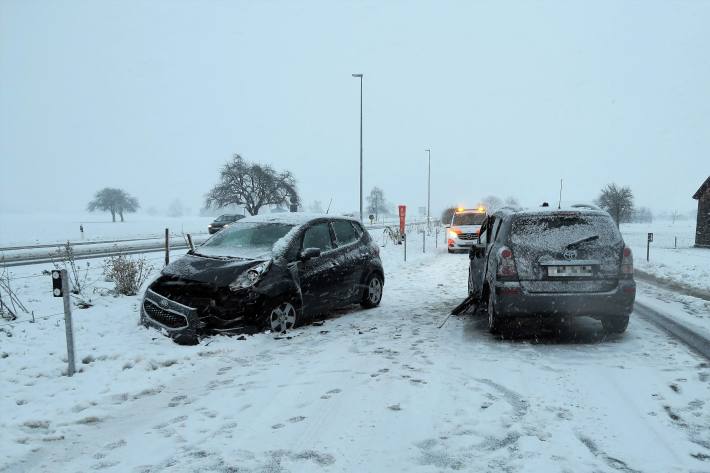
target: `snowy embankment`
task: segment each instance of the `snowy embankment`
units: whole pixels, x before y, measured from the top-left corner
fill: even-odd
[[[626,244],[632,248],[634,255],[634,263],[636,268],[659,279],[676,283],[710,293],[710,249],[693,247],[695,238],[695,223],[690,221],[679,221],[674,224],[669,221],[659,221],[649,224],[621,224],[621,230]],[[650,245],[650,259],[646,262],[646,245],[648,233],[654,233],[654,240]]]

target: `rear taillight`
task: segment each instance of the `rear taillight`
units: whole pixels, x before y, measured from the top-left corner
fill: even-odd
[[[621,277],[627,278],[631,278],[634,272],[633,265],[633,257],[631,249],[627,247],[624,247],[622,255],[622,259],[621,263],[620,270]]]
[[[510,279],[517,278],[518,274],[516,268],[512,250],[507,247],[502,247],[498,252],[498,262],[497,275],[499,278]]]

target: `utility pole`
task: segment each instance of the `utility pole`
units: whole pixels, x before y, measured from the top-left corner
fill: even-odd
[[[427,228],[430,228],[430,187],[431,165],[431,150],[428,148],[424,150],[428,153],[428,173],[427,196]]]
[[[360,222],[363,222],[363,73],[353,74],[351,76],[360,79],[360,167],[359,200]]]

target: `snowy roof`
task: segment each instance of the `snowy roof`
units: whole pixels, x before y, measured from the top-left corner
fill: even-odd
[[[300,212],[285,212],[283,213],[253,215],[255,216],[248,216],[238,222],[241,223],[259,222],[272,223],[281,223],[295,225],[302,225],[307,223],[312,220],[322,218],[334,218],[351,220],[356,221],[354,218],[331,214],[310,213]]]
[[[699,200],[703,193],[709,188],[710,188],[710,175],[704,182],[693,196],[692,198],[695,199]]]
[[[582,213],[586,215],[607,215],[607,212],[592,204],[572,204],[570,205],[565,205],[560,207],[554,206],[532,208],[508,209],[507,210],[516,214],[527,215],[548,215],[558,213],[568,213],[573,212],[578,213]]]

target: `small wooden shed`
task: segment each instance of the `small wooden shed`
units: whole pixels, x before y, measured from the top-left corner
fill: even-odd
[[[700,247],[706,247],[710,248],[710,177],[708,177],[693,196],[693,199],[698,200],[698,206],[696,232],[695,242],[695,246]]]

